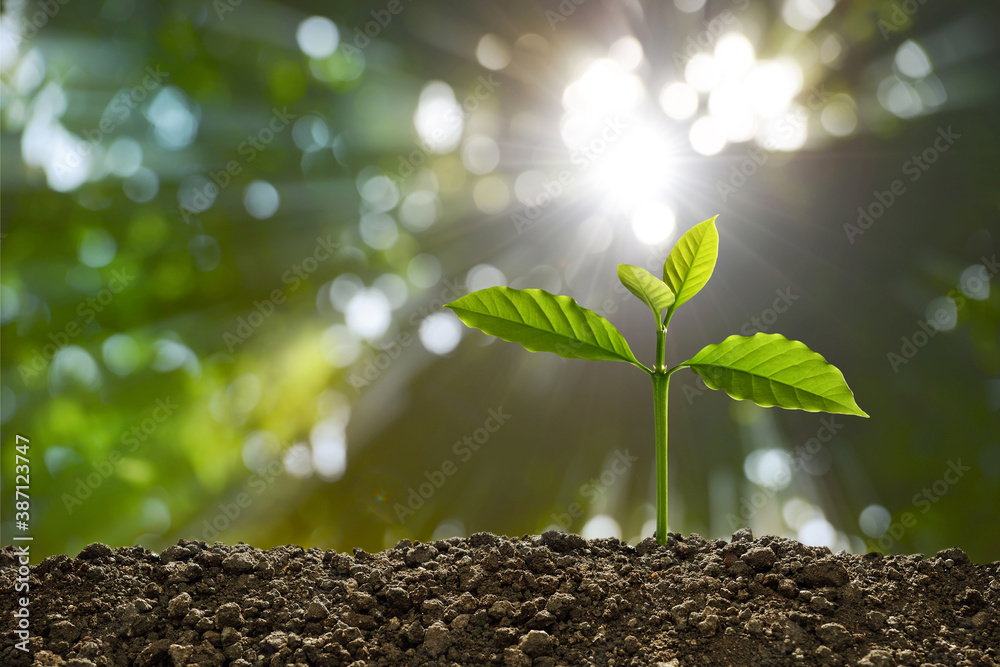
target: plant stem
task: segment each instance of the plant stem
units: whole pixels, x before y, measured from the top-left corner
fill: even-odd
[[[667,421],[669,376],[658,372],[652,376],[654,399],[655,435],[656,444],[655,457],[656,479],[656,506],[657,510],[656,527],[656,539],[659,544],[666,544],[667,536],[668,512],[668,458]]]
[[[656,359],[652,370],[656,373],[662,373],[666,371],[665,362],[665,347],[666,329],[661,326],[658,328],[657,337],[657,350]]]
[[[669,375],[666,368],[665,357],[665,347],[666,327],[660,326],[657,333],[657,357],[652,376],[654,400],[655,440],[656,498],[657,517],[656,522],[656,539],[659,544],[666,544],[667,538],[668,506],[668,444],[667,433]]]

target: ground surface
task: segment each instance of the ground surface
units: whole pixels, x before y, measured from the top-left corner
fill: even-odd
[[[959,548],[930,557],[833,554],[769,535],[754,540],[745,528],[728,541],[671,535],[670,545],[659,547],[649,538],[635,548],[615,540],[591,540],[556,532],[514,540],[485,533],[426,544],[401,543],[387,552],[346,554],[287,546],[262,551],[241,543],[234,546],[183,541],[158,555],[141,547],[116,548],[92,543],[75,558],[56,555],[30,569],[30,653],[12,647],[17,565],[12,546],[0,550],[0,627],[3,636],[0,665],[45,665],[367,665],[741,665],[998,665],[1000,644],[1000,563],[973,565]]]

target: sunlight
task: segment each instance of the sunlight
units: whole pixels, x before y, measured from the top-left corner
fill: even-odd
[[[755,62],[755,51],[753,46],[746,36],[738,33],[728,33],[720,38],[715,47],[714,53],[715,61],[724,76],[741,76],[751,69]]]
[[[675,214],[671,208],[662,202],[654,200],[648,200],[637,206],[631,217],[631,224],[633,232],[638,240],[647,245],[656,246],[661,244],[670,239],[676,228]]]
[[[423,144],[435,153],[444,154],[453,151],[460,141],[464,127],[462,109],[456,100],[452,87],[441,81],[432,81],[425,86],[420,95],[417,109],[414,116],[414,125]]]
[[[719,65],[712,56],[703,53],[694,56],[686,65],[684,73],[686,81],[691,87],[700,92],[706,93],[712,90],[720,81],[721,73]]]
[[[608,58],[600,58],[590,63],[579,78],[566,86],[562,99],[565,112],[561,120],[560,129],[564,144],[574,151],[574,163],[594,164],[596,175],[594,182],[607,197],[609,205],[627,214],[635,210],[637,203],[653,199],[664,189],[671,174],[670,145],[663,121],[647,121],[640,111],[647,106],[647,90],[641,78],[633,72],[643,61],[642,48],[634,38],[625,37],[612,44]],[[679,83],[664,89],[659,101],[665,111],[677,118],[692,115],[698,106],[697,94],[688,85]]]
[[[626,70],[615,60],[604,58],[595,61],[578,80],[568,85],[563,94],[563,103],[567,111],[576,111],[589,117],[602,119],[618,113],[627,113],[634,109],[644,95],[645,89],[640,79]]]
[[[789,26],[801,32],[808,32],[815,28],[824,17],[831,12],[835,5],[835,0],[786,0],[782,9],[782,17]]]
[[[745,88],[749,104],[757,114],[763,117],[774,117],[786,111],[794,98],[802,90],[803,78],[801,67],[789,57],[776,60],[761,63],[748,74]]]
[[[702,155],[709,156],[719,153],[725,147],[726,141],[724,129],[718,121],[710,117],[703,117],[692,123],[689,134],[689,139],[693,149]]]
[[[681,67],[682,80],[665,81],[654,95],[647,95],[647,82],[637,65],[643,61],[641,46],[632,38],[623,38],[614,43],[607,58],[594,60],[563,90],[560,131],[564,144],[573,151],[574,163],[595,163],[600,191],[607,193],[614,206],[629,214],[641,203],[658,197],[675,175],[671,167],[677,160],[667,127],[677,126],[677,137],[685,136],[693,153],[706,157],[718,155],[729,145],[754,142],[768,150],[791,152],[804,148],[809,138],[810,110],[795,102],[805,86],[803,66],[794,58],[786,56],[760,61],[751,38],[737,31],[721,35],[712,47],[691,56]],[[857,113],[843,102],[824,113],[822,126],[830,136],[847,136],[857,129]],[[909,71],[921,71],[921,50],[906,46],[899,57]],[[880,95],[884,105],[898,115],[906,113],[899,89]],[[818,15],[821,2],[798,3]],[[655,106],[658,119],[645,115]]]
[[[696,113],[699,105],[699,99],[696,91],[686,83],[676,82],[663,87],[659,100],[662,110],[670,117],[677,120],[687,120]]]
[[[600,157],[597,166],[597,182],[609,195],[615,206],[630,210],[636,202],[651,198],[662,190],[670,176],[669,147],[664,133],[654,126],[644,123],[625,129],[626,135],[609,146],[606,154]]]

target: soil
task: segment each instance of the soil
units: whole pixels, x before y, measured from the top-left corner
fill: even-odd
[[[2,665],[230,665],[242,667],[272,665],[482,665],[530,666],[581,665],[863,665],[867,666],[998,665],[1000,644],[1000,562],[974,565],[961,549],[947,549],[933,557],[836,554],[772,535],[756,538],[745,528],[730,541],[672,534],[665,547],[648,538],[634,547],[614,539],[588,540],[558,531],[515,539],[484,533],[429,543],[402,542],[376,555],[355,548],[353,555],[285,545],[264,551],[246,545],[181,541],[158,554],[142,547],[86,546],[76,558],[55,555],[30,568],[28,593],[13,593],[18,567],[14,546],[0,549],[0,630],[4,639],[0,652]],[[29,595],[30,635],[27,654],[13,646],[16,600]]]

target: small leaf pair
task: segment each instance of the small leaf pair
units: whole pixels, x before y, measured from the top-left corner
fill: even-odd
[[[664,264],[662,280],[657,278],[643,268],[627,264],[619,264],[618,269],[619,279],[630,292],[649,306],[659,322],[662,310],[669,309],[662,326],[667,326],[674,311],[693,297],[705,286],[712,275],[717,259],[719,239],[715,224],[716,216],[697,225],[687,232],[673,248]]]

